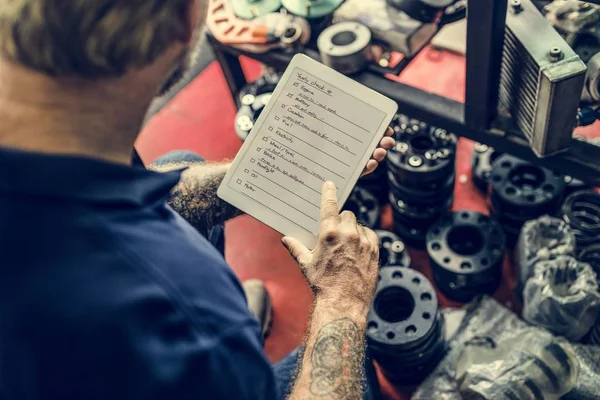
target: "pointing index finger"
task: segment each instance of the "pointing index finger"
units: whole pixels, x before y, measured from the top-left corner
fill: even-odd
[[[323,183],[322,189],[321,212],[321,223],[328,221],[337,221],[339,218],[339,208],[337,200],[337,193],[336,188],[333,182],[327,182]]]

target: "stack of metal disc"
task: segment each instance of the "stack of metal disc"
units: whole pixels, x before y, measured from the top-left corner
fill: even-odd
[[[380,209],[376,198],[366,190],[359,187],[355,187],[345,204],[343,209],[354,213],[358,222],[367,227],[373,229],[378,227],[380,222]]]
[[[239,93],[239,100],[240,106],[235,118],[235,131],[239,138],[244,141],[250,133],[262,111],[268,103],[280,79],[280,74],[268,71],[265,74],[255,81],[244,86]]]
[[[389,195],[394,217],[394,231],[408,244],[415,247],[423,248],[428,227],[452,206],[455,172],[456,135],[403,115],[397,115],[393,123],[397,144],[388,154],[387,160],[388,172]]]

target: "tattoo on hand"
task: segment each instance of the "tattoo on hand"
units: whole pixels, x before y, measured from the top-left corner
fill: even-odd
[[[364,368],[363,364],[364,352],[364,339],[355,322],[348,318],[341,318],[333,321],[321,328],[311,353],[311,374],[310,391],[312,395],[320,397],[332,396],[342,399],[361,399],[363,395]]]

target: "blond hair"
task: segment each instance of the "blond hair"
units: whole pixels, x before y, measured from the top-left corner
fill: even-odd
[[[79,76],[93,78],[118,76],[130,69],[149,65],[171,45],[177,38],[182,36],[186,27],[184,22],[190,5],[194,0],[0,0],[0,56],[38,71],[51,75]]]

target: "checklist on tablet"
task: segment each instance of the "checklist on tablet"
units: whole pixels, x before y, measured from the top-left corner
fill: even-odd
[[[319,230],[321,188],[324,182],[333,181],[338,190],[338,200],[341,206],[348,197],[372,153],[383,136],[397,109],[396,103],[347,77],[303,55],[296,55],[285,72],[271,98],[234,161],[218,192],[221,198],[282,233],[297,238],[310,248],[314,247]]]

